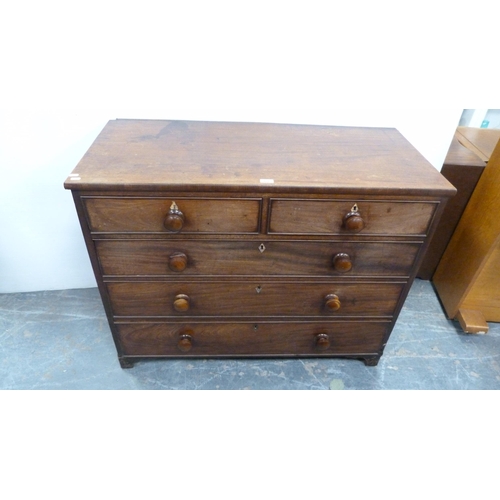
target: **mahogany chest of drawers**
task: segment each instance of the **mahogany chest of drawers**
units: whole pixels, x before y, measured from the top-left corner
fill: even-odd
[[[142,358],[199,357],[344,357],[363,359],[367,365],[377,365],[446,201],[456,190],[394,129],[157,120],[111,120],[67,179],[64,187],[71,189],[94,271],[122,368]]]

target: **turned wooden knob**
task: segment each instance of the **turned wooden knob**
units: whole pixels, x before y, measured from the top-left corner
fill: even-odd
[[[316,336],[316,347],[320,350],[324,350],[328,349],[330,345],[329,336],[326,334],[319,334],[317,335]]]
[[[349,255],[345,253],[337,253],[333,258],[333,266],[336,271],[344,273],[350,271],[352,268],[352,263],[351,259]]]
[[[164,226],[168,231],[178,233],[176,232],[180,232],[184,224],[185,220],[184,214],[182,212],[178,207],[175,202],[173,202],[167,215],[164,221]]]
[[[189,310],[190,304],[190,300],[188,296],[184,294],[177,294],[175,298],[173,304],[174,309],[179,312],[185,312]]]
[[[168,267],[173,271],[177,272],[181,272],[185,270],[187,266],[188,258],[184,253],[180,252],[176,252],[169,256]]]
[[[325,303],[325,308],[329,311],[331,312],[339,310],[341,306],[340,300],[338,296],[334,294],[328,294],[330,295],[326,295],[324,299]]]
[[[192,346],[192,334],[193,334],[192,330],[186,330],[181,333],[177,344],[178,349],[183,352],[187,352],[191,350]]]
[[[356,203],[351,209],[351,211],[346,214],[343,219],[343,226],[347,231],[352,232],[357,232],[361,231],[364,227],[364,222],[359,212]]]

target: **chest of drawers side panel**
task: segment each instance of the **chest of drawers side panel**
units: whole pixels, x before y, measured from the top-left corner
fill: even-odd
[[[421,247],[414,262],[413,268],[406,285],[400,297],[399,302],[395,308],[393,322],[391,326],[388,330],[383,345],[386,345],[402,309],[404,305],[409,292],[419,270],[421,263],[425,256],[431,240],[438,226],[442,214],[446,207],[449,198],[446,197],[435,198],[436,208],[429,219],[428,226],[428,230],[426,234]]]
[[[110,297],[106,286],[103,279],[99,263],[98,254],[89,228],[87,216],[80,191],[73,190],[72,194],[75,206],[83,236],[96,282],[110,329],[120,362],[124,368],[128,366],[124,359],[122,344],[120,340],[120,335],[115,325]]]

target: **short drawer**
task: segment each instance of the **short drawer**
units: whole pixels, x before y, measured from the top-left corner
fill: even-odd
[[[95,243],[102,271],[105,276],[192,276],[203,275],[228,276],[285,275],[308,276],[344,276],[348,277],[373,276],[408,277],[422,243],[382,243],[372,242],[360,243],[345,241],[314,242],[292,241],[232,241],[152,240],[129,240],[97,240]]]
[[[271,203],[269,227],[269,232],[279,234],[350,234],[373,235],[414,235],[422,236],[426,234],[437,204],[428,202],[366,201],[303,200],[281,199],[272,199]]]
[[[333,355],[375,355],[381,352],[389,323],[379,322],[339,322],[330,324],[298,323],[227,323],[221,324],[201,323],[174,324],[158,323],[118,323],[117,328],[124,355],[141,356],[251,356],[308,355],[312,356]]]
[[[115,316],[149,317],[188,316],[220,317],[297,316],[314,316],[323,315],[330,318],[342,316],[392,317],[405,283],[384,282],[376,283],[335,283],[318,281],[294,283],[288,282],[262,282],[254,280],[249,280],[244,282],[206,281],[174,282],[108,282],[107,287],[110,295],[112,311]]]
[[[160,198],[108,197],[82,197],[85,208],[91,232],[109,232],[126,233],[133,232],[146,233],[150,232],[154,233],[187,234],[193,233],[246,234],[258,233],[260,228],[261,199],[249,199],[221,198],[217,199],[205,198]],[[166,220],[173,211],[177,221],[182,219],[182,223],[177,222],[175,230],[167,228]]]

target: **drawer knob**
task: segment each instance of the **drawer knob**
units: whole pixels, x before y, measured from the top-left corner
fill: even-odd
[[[185,312],[189,310],[190,304],[190,300],[188,296],[184,294],[177,294],[174,300],[173,306],[176,311],[181,312]]]
[[[168,265],[171,270],[177,272],[181,272],[185,270],[187,266],[188,258],[183,252],[177,252],[170,255]]]
[[[178,349],[183,352],[187,352],[191,350],[192,346],[192,330],[186,330],[180,334],[179,339],[177,345]]]
[[[364,221],[360,214],[356,203],[351,209],[351,211],[346,214],[343,219],[343,225],[346,230],[350,232],[357,232],[361,231],[364,227]]]
[[[167,215],[164,221],[164,226],[168,231],[176,233],[181,231],[183,227],[185,220],[184,214],[182,212],[174,201],[171,206]]]
[[[324,297],[325,304],[325,308],[330,312],[336,311],[340,309],[341,305],[341,304],[340,300],[338,296],[334,294],[329,294]]]
[[[326,334],[319,334],[317,335],[316,336],[316,347],[320,350],[324,350],[328,349],[330,345],[329,336]]]
[[[352,263],[351,259],[349,255],[345,253],[337,253],[333,258],[333,266],[335,270],[342,273],[349,272],[352,268]]]

